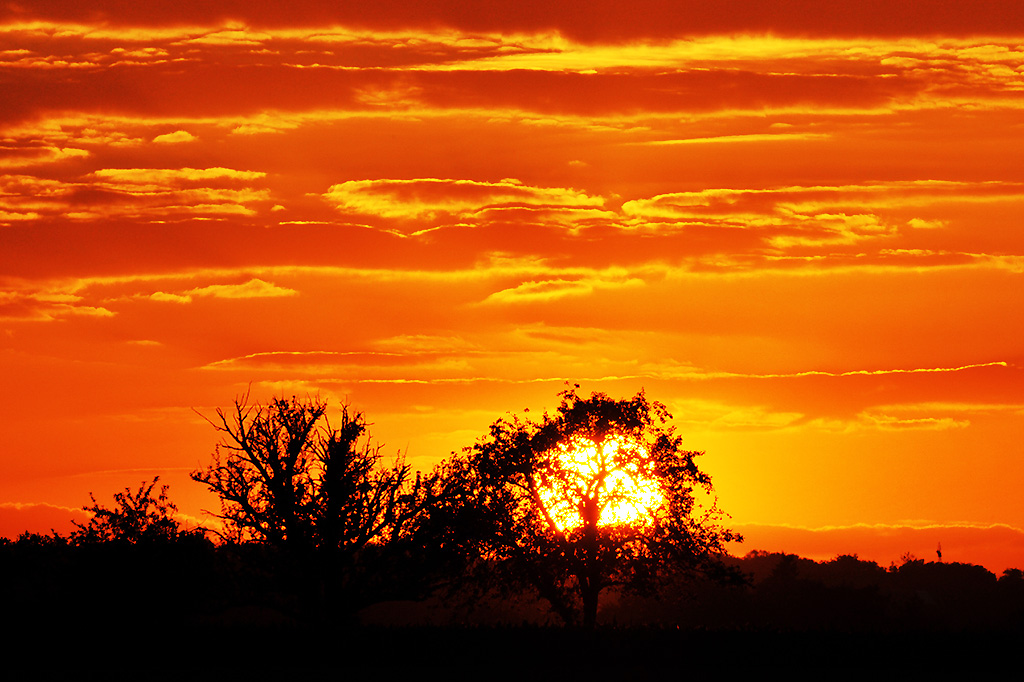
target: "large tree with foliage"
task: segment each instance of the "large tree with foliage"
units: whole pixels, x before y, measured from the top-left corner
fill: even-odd
[[[640,591],[653,589],[669,576],[692,572],[727,574],[720,561],[727,543],[742,538],[719,525],[722,515],[713,502],[702,507],[698,498],[713,500],[711,478],[697,467],[696,458],[703,453],[683,450],[681,439],[668,424],[670,416],[663,404],[649,402],[643,392],[628,400],[614,400],[598,392],[585,399],[577,394],[578,386],[564,391],[557,411],[538,421],[513,417],[494,422],[487,437],[443,465],[442,484],[461,493],[442,501],[435,512],[452,528],[450,542],[460,542],[487,567],[515,583],[532,587],[566,623],[594,627],[601,591],[612,587]]]

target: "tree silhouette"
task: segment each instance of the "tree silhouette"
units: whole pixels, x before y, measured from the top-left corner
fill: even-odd
[[[309,515],[313,484],[311,466],[315,458],[315,427],[326,411],[327,404],[315,399],[304,402],[297,399],[276,398],[267,405],[249,404],[247,395],[236,400],[230,416],[221,409],[216,410],[218,422],[210,421],[225,437],[216,448],[210,466],[192,472],[190,478],[205,485],[221,498],[221,514],[217,517],[224,521],[227,538],[236,541],[257,541],[279,546],[298,546],[309,540],[311,520]]]
[[[385,543],[397,540],[409,519],[418,510],[413,503],[416,485],[410,485],[410,466],[401,460],[388,467],[381,466],[380,446],[373,446],[368,439],[362,447],[357,444],[366,431],[366,422],[361,413],[351,415],[343,407],[340,426],[335,429],[328,423],[315,446],[318,477],[313,484],[312,513],[314,524],[314,537],[317,544],[343,556],[358,550],[373,542]]]
[[[120,542],[130,544],[138,544],[160,542],[174,542],[180,535],[191,533],[181,529],[178,521],[173,517],[178,508],[167,498],[168,485],[162,485],[158,494],[154,495],[153,490],[159,480],[158,475],[150,482],[143,482],[134,494],[129,487],[113,496],[117,506],[111,509],[99,505],[91,492],[92,505],[83,507],[84,511],[92,513],[92,517],[87,524],[72,521],[77,528],[69,537],[74,544],[106,542]]]
[[[328,403],[318,398],[275,398],[266,405],[250,404],[247,396],[237,399],[230,414],[217,409],[217,421],[210,421],[225,437],[215,450],[210,466],[191,472],[192,479],[203,484],[221,498],[221,518],[228,537],[236,541],[254,541],[292,549],[316,548],[352,552],[372,542],[386,541],[397,534],[411,513],[410,467],[401,456],[389,467],[382,464],[381,446],[372,444],[368,439],[360,446],[367,424],[361,412],[350,414],[347,406],[342,406],[340,425],[334,429],[327,416]]]
[[[388,466],[382,461],[381,446],[364,439],[367,425],[363,415],[342,406],[340,420],[332,425],[326,402],[318,398],[275,398],[266,405],[251,403],[245,395],[235,401],[231,412],[217,411],[217,421],[210,421],[223,437],[207,467],[191,472],[192,479],[205,485],[220,497],[224,537],[233,543],[255,543],[280,552],[279,559],[264,558],[282,573],[299,570],[326,611],[350,612],[388,592],[412,587],[392,577],[402,569],[397,558],[406,547],[398,547],[421,508],[418,480],[411,480],[411,469],[401,456]]]
[[[534,588],[565,623],[594,627],[601,591],[611,587],[640,591],[652,590],[670,575],[698,572],[732,576],[719,560],[727,542],[742,538],[717,524],[722,515],[714,504],[702,511],[695,494],[713,492],[709,476],[699,470],[694,459],[702,453],[682,450],[680,438],[666,424],[670,417],[664,405],[649,402],[642,391],[630,400],[614,400],[598,392],[585,399],[576,394],[577,387],[563,391],[557,412],[537,422],[516,418],[496,420],[486,438],[446,463],[438,479],[446,488],[462,490],[436,509],[443,523],[457,529],[449,540],[460,543],[501,577]]]

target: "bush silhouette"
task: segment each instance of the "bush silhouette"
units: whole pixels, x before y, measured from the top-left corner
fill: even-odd
[[[72,521],[77,528],[70,536],[72,544],[86,544],[102,542],[114,542],[131,544],[168,543],[177,540],[181,534],[202,533],[198,530],[184,531],[175,517],[178,508],[167,497],[168,485],[163,485],[155,496],[153,490],[159,480],[159,475],[150,482],[143,482],[135,493],[129,488],[114,495],[115,506],[112,510],[98,504],[91,492],[92,505],[82,508],[93,515],[86,524]]]

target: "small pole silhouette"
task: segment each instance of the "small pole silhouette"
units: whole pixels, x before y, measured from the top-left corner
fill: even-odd
[[[941,541],[938,545],[937,550],[938,562],[942,563]]]

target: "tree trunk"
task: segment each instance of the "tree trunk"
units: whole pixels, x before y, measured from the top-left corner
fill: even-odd
[[[580,594],[583,604],[583,627],[588,630],[593,630],[596,624],[599,595],[601,588],[601,579],[599,566],[600,556],[600,548],[598,540],[598,529],[599,513],[596,496],[585,500],[581,510],[584,522],[583,545],[583,554],[584,560],[583,575],[579,576],[580,584]]]
[[[583,612],[583,627],[587,630],[593,630],[596,626],[597,612],[599,600],[599,588],[591,586],[587,586],[582,590]]]

